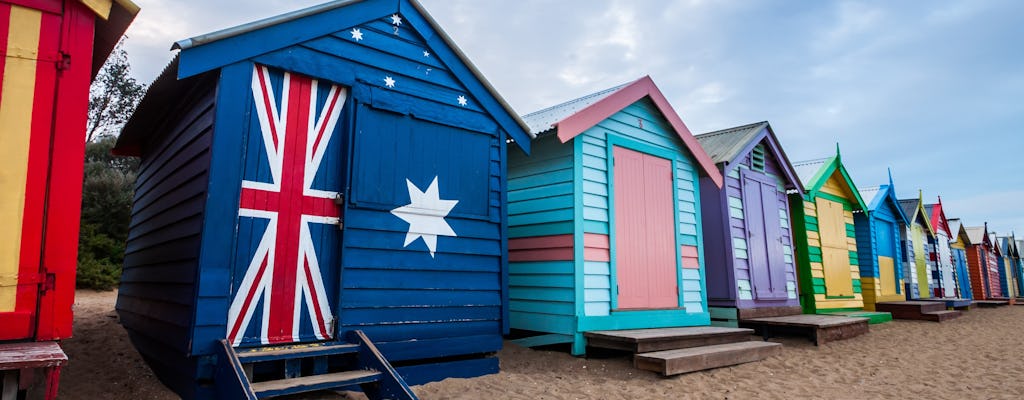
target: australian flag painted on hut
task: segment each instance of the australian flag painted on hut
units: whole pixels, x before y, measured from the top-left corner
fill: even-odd
[[[210,397],[214,392],[199,382],[216,381],[219,341],[238,351],[269,346],[345,342],[353,331],[361,330],[410,383],[497,372],[496,352],[506,331],[506,214],[504,197],[506,148],[511,145],[529,152],[530,136],[525,126],[417,2],[410,0],[336,1],[262,21],[178,42],[181,53],[154,83],[119,140],[117,152],[142,157],[123,277],[117,308],[133,342],[163,382],[184,397]]]

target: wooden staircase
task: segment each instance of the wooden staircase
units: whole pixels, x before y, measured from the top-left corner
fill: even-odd
[[[716,327],[684,327],[676,328],[646,329],[584,332],[590,347],[628,351],[634,353],[634,366],[639,369],[657,372],[664,376],[668,376],[734,365],[761,360],[781,353],[782,344],[770,342],[751,341],[752,329]]]
[[[961,316],[961,312],[954,310],[947,310],[945,302],[931,301],[899,301],[895,302],[882,302],[875,305],[876,310],[890,312],[894,318],[899,319],[924,320],[925,321],[942,322],[951,319],[957,318]]]
[[[218,357],[215,381],[219,397],[254,400],[322,390],[360,389],[372,400],[417,400],[416,396],[391,365],[361,331],[352,331],[348,338],[351,343],[299,345],[236,350],[226,340],[222,340]]]

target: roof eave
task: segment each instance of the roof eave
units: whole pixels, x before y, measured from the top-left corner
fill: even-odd
[[[649,97],[671,126],[686,147],[693,155],[704,174],[713,181],[718,188],[723,187],[723,177],[716,165],[699,144],[685,124],[649,76],[645,76],[554,124],[559,140],[564,143],[639,100]]]

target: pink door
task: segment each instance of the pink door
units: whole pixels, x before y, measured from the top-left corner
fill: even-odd
[[[676,247],[676,236],[674,227],[673,184],[672,164],[669,160],[614,146],[614,186],[616,270],[618,289],[618,309],[642,309],[678,307]]]

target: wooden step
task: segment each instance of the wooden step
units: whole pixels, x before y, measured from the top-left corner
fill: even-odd
[[[922,313],[946,310],[946,303],[939,301],[897,301],[895,302],[884,302],[876,303],[875,308],[878,311],[890,312],[894,318],[901,319],[913,319]]]
[[[42,342],[21,342],[0,344],[0,371],[5,370],[41,368],[45,368],[61,366],[67,364],[68,358],[58,343],[54,341],[46,341]]]
[[[1009,304],[1008,301],[992,300],[974,300],[973,303],[975,305],[984,308],[991,308],[1005,306]]]
[[[634,356],[634,366],[639,369],[657,372],[665,376],[680,374],[734,365],[761,360],[781,353],[782,345],[774,342],[747,341],[740,342],[662,351],[638,354]]]
[[[665,350],[686,348],[749,341],[754,332],[750,329],[707,326],[701,327],[683,327],[603,331],[594,331],[584,332],[589,346],[606,349],[621,350],[637,353],[645,353]]]
[[[358,352],[359,346],[355,344],[340,344],[336,345],[312,345],[294,346],[266,347],[249,350],[238,351],[237,356],[240,362],[244,364],[277,360],[303,358],[324,356],[353,353]]]
[[[938,311],[922,313],[922,320],[925,320],[937,322],[941,322],[959,317],[963,314],[959,311],[953,310],[945,310],[943,311]]]
[[[264,398],[322,390],[351,386],[378,381],[381,377],[381,373],[373,370],[356,370],[349,371],[301,377],[253,383],[251,385],[254,393],[260,398]]]
[[[833,341],[847,339],[869,332],[868,318],[848,317],[832,315],[803,314],[790,316],[748,319],[740,321],[740,326],[754,329],[756,333],[761,335],[766,339],[777,336],[786,335],[793,335],[806,336],[817,345]]]

